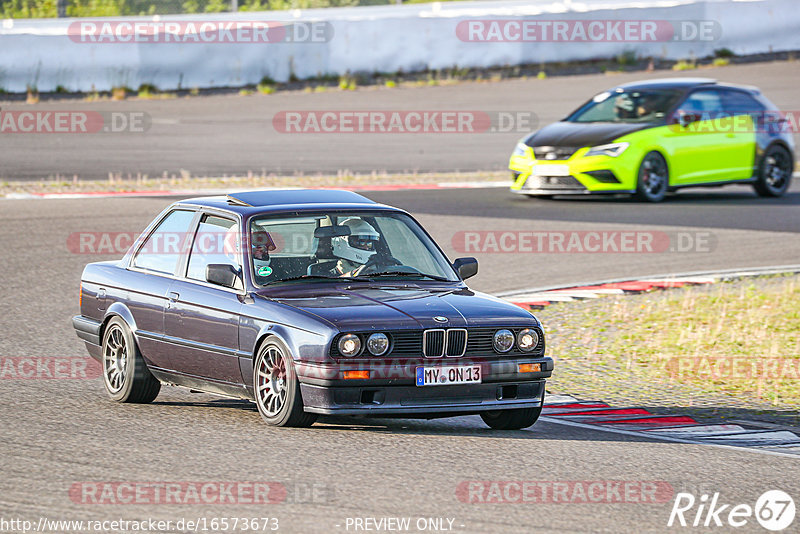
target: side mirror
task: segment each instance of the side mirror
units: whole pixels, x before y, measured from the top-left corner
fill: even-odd
[[[461,279],[464,280],[474,276],[478,273],[478,262],[476,258],[472,257],[457,258],[453,263],[453,266]]]
[[[209,264],[206,268],[206,281],[213,284],[229,288],[236,288],[240,280],[238,271],[231,264]]]

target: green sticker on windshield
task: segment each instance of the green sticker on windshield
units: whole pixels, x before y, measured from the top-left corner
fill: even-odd
[[[271,267],[269,266],[262,266],[257,269],[257,272],[258,276],[266,277],[267,276],[271,275],[273,271]]]

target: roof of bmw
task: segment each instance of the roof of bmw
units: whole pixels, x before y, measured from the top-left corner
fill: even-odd
[[[318,209],[333,209],[388,208],[354,192],[342,190],[300,189],[286,189],[282,190],[265,190],[230,193],[226,196],[197,197],[180,201],[180,204],[215,208],[240,213],[247,213],[269,211],[284,211]]]

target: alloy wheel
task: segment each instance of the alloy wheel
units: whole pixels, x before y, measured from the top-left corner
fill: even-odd
[[[121,328],[113,324],[107,334],[104,352],[104,377],[107,385],[110,392],[115,393],[120,391],[124,385],[127,372],[128,360],[128,351],[124,334]]]
[[[265,355],[261,358],[257,374],[257,397],[265,414],[270,417],[278,416],[286,401],[287,393],[287,368],[284,356],[277,346],[267,346]]]

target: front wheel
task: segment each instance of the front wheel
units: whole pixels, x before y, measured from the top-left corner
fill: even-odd
[[[532,426],[538,419],[542,410],[542,406],[531,408],[527,408],[504,410],[497,410],[480,413],[480,415],[484,422],[491,428],[497,430],[516,430]]]
[[[774,145],[768,148],[762,159],[759,169],[757,180],[753,185],[756,192],[759,196],[766,197],[779,197],[785,194],[790,184],[794,165],[792,159],[790,152],[780,145]]]
[[[651,202],[661,202],[665,197],[669,184],[669,174],[667,165],[663,156],[659,152],[653,151],[647,154],[641,163],[638,174],[637,185],[635,196],[640,200]]]
[[[259,349],[254,364],[254,391],[255,401],[262,418],[271,426],[310,427],[315,421],[318,415],[304,412],[299,381],[293,369],[291,356],[287,347],[277,339],[272,338],[265,341]]]
[[[104,383],[107,391],[113,401],[125,403],[150,403],[155,399],[160,391],[161,384],[150,372],[136,344],[131,331],[127,324],[119,317],[114,317],[108,323],[104,332],[102,346]]]

